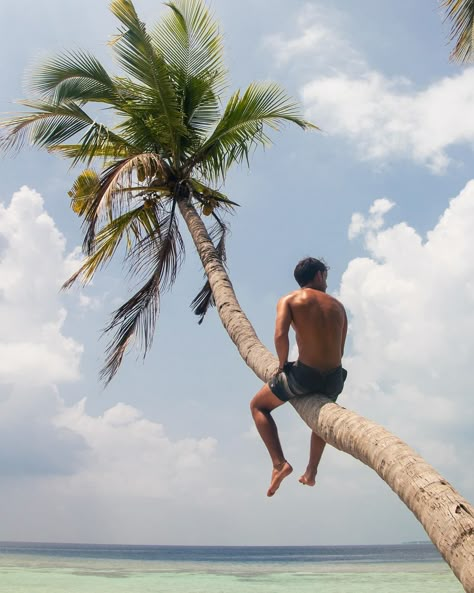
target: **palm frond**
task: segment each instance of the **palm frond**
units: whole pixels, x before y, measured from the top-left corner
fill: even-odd
[[[42,101],[30,101],[26,100],[19,103],[36,111],[18,114],[9,119],[3,120],[0,125],[5,131],[0,140],[0,148],[6,150],[21,148],[27,138],[34,145],[46,148],[65,141],[86,128],[94,124],[93,120],[84,112],[80,106],[73,102],[65,102],[58,104]]]
[[[93,252],[97,226],[102,218],[112,219],[116,216],[120,216],[130,203],[136,193],[132,191],[124,196],[123,187],[133,188],[133,176],[136,175],[149,180],[152,187],[158,185],[155,180],[168,177],[167,166],[158,155],[151,153],[145,153],[127,157],[116,162],[106,168],[101,177],[99,187],[93,199],[88,203],[87,208],[84,212],[85,226],[85,236],[83,246],[84,252],[90,256]],[[145,186],[139,190],[145,192]]]
[[[163,234],[162,228],[167,229],[169,222],[169,215],[162,218],[160,206],[156,204],[151,205],[146,201],[137,207],[114,219],[97,234],[93,254],[86,258],[82,266],[63,284],[62,289],[70,288],[80,277],[84,285],[90,282],[97,271],[105,266],[115,254],[125,236],[126,242],[126,257],[124,261],[128,262],[134,254],[138,252],[147,257],[154,256],[158,252]],[[180,235],[177,239],[179,250],[185,250],[182,239]],[[142,247],[146,241],[147,251]],[[133,272],[138,271],[138,267]]]
[[[299,106],[291,100],[278,85],[271,83],[252,83],[242,96],[239,91],[232,95],[221,119],[211,136],[203,144],[189,163],[190,167],[198,166],[206,178],[213,179],[224,178],[227,171],[232,164],[248,160],[250,150],[259,144],[265,145],[270,143],[270,139],[266,132],[266,128],[279,129],[282,123],[287,122],[294,123],[303,129],[319,129],[315,125],[303,119],[299,112]]]
[[[164,16],[152,34],[153,43],[159,52],[164,56],[174,80],[185,118],[184,122],[190,132],[182,150],[188,155],[197,145],[194,136],[201,137],[207,134],[219,119],[220,109],[218,98],[226,83],[226,71],[223,61],[223,44],[218,25],[202,0],[177,0],[166,4],[171,10]]]
[[[196,134],[199,139],[203,138],[216,124],[220,117],[220,104],[218,98],[218,94],[213,90],[214,82],[211,76],[209,78],[197,77],[190,77],[187,82],[183,103],[183,109],[186,115],[186,123]],[[195,147],[191,144],[191,149]]]
[[[232,211],[235,206],[239,206],[239,204],[231,200],[224,194],[208,186],[196,179],[190,178],[188,182],[191,193],[198,201],[202,207],[208,206],[212,206],[212,210],[216,207],[226,208]],[[210,213],[204,213],[209,215]]]
[[[130,242],[130,233],[137,237],[141,237],[141,216],[146,209],[143,203],[140,206],[117,217],[102,229],[97,235],[95,239],[94,250],[92,254],[88,256],[82,265],[63,285],[63,289],[69,288],[81,277],[84,284],[90,282],[96,272],[101,268],[105,266],[115,253],[125,234]]]
[[[141,278],[150,276],[155,268],[157,259],[162,248],[161,246],[167,231],[174,215],[174,210],[172,207],[171,212],[160,202],[156,202],[153,208],[149,208],[148,212],[155,212],[155,218],[160,222],[153,225],[153,230],[146,234],[139,240],[135,244],[128,252],[125,263],[129,268],[129,276]],[[184,256],[185,248],[183,240],[177,223],[173,223],[174,227],[173,233],[176,246],[177,260],[177,266],[173,276],[166,272],[162,291],[171,286],[173,282],[180,264]],[[168,276],[172,277],[172,282],[167,281]]]
[[[139,19],[132,2],[128,0],[111,0],[110,9],[123,25],[118,36],[112,46],[122,67],[138,81],[153,91],[156,102],[154,106],[154,117],[162,121],[162,128],[167,131],[166,138],[162,133],[161,142],[170,147],[175,156],[179,150],[179,136],[186,133],[183,123],[182,115],[177,99],[168,68],[162,56],[157,53],[146,30],[145,25]]]
[[[181,260],[183,245],[178,236],[180,237],[175,214],[176,201],[174,201],[171,213],[167,221],[166,228],[160,228],[160,240],[155,252],[153,253],[155,260],[153,273],[144,286],[115,312],[111,322],[105,329],[105,333],[115,330],[115,334],[106,351],[106,361],[101,373],[101,378],[107,385],[118,370],[126,350],[133,339],[137,341],[145,356],[152,343],[159,308],[160,294],[174,283]]]
[[[156,94],[144,86],[127,80],[122,86],[126,87],[130,97],[122,106],[119,114],[121,118],[116,128],[120,135],[127,139],[129,143],[135,146],[139,146],[142,153],[147,151],[160,154],[163,158],[174,159],[177,145],[170,143],[168,120],[163,115],[161,107],[157,102]],[[181,142],[182,125],[176,129],[176,142]]]
[[[115,84],[99,61],[92,54],[79,50],[68,52],[49,58],[33,71],[30,78],[30,87],[33,93],[38,93],[43,99],[58,103],[70,100],[85,102],[93,101],[95,102],[116,103],[119,99]]]
[[[104,125],[96,122],[94,122],[80,139],[79,149],[72,159],[71,167],[81,162],[85,162],[89,165],[93,159],[103,154],[106,148],[108,152],[107,157],[117,156],[123,154],[126,148],[128,153],[138,151],[135,147],[122,137],[116,134]],[[50,146],[49,150],[56,148],[56,146]]]
[[[195,315],[200,317],[198,324],[202,324],[204,318],[210,307],[216,306],[209,280],[207,280],[203,287],[193,300],[190,306]],[[227,227],[219,217],[214,212],[212,214],[216,222],[210,233],[211,240],[215,245],[217,254],[224,265],[226,261],[226,251],[225,242],[228,230]]]
[[[100,186],[100,178],[96,171],[92,169],[86,169],[79,174],[74,183],[72,188],[68,193],[71,199],[71,204],[72,210],[81,217],[87,210],[89,201],[93,200]]]
[[[451,53],[451,59],[458,62],[472,62],[474,57],[474,0],[442,0],[441,4],[446,10],[446,19],[449,19],[452,23],[450,34],[450,41],[455,41],[455,46]]]
[[[223,62],[223,44],[218,25],[202,0],[175,0],[165,4],[172,10],[167,15],[166,13],[153,32],[152,37],[155,46],[164,57],[175,73],[179,72],[184,81],[192,77],[213,76],[214,91],[222,90],[219,85],[224,84],[226,72]]]
[[[99,146],[94,146],[93,150],[90,149],[85,152],[82,144],[59,144],[48,147],[48,152],[53,153],[58,153],[69,159],[75,160],[80,157],[86,160],[98,157],[106,160],[109,159],[118,159],[127,157],[130,152],[130,146],[125,140],[121,139],[121,142],[112,141],[110,136]]]

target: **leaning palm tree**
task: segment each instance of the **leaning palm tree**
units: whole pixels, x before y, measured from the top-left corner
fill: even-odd
[[[70,193],[72,209],[83,218],[85,259],[79,270],[65,284],[69,286],[79,279],[86,282],[121,249],[131,274],[142,281],[140,289],[115,312],[106,331],[113,333],[102,374],[107,383],[117,371],[127,348],[136,341],[145,353],[151,344],[161,295],[175,280],[185,247],[178,227],[180,215],[191,235],[208,280],[192,304],[201,321],[209,306],[215,304],[224,326],[246,363],[263,380],[268,380],[277,368],[276,359],[260,342],[238,302],[225,267],[225,212],[237,206],[220,189],[231,165],[247,161],[254,146],[269,143],[268,130],[288,121],[306,129],[315,127],[300,116],[298,107],[275,84],[251,84],[245,92],[235,92],[221,112],[220,100],[225,84],[221,37],[217,27],[201,0],[177,0],[168,4],[169,11],[150,33],[139,19],[130,0],[112,0],[111,9],[122,25],[111,45],[125,75],[111,77],[94,57],[83,52],[67,53],[46,62],[30,80],[35,98],[22,103],[32,110],[3,122],[6,132],[2,141],[5,148],[18,148],[27,137],[33,144],[61,154],[86,168],[77,176]],[[474,509],[447,482],[401,441],[377,425],[321,397],[303,398],[293,404],[308,425],[331,445],[351,454],[373,468],[413,511],[468,592],[474,592]],[[116,115],[113,125],[100,124],[84,110],[87,104],[98,104]]]
[[[474,58],[474,0],[442,0],[441,5],[446,11],[446,19],[449,19],[452,23],[450,34],[450,41],[455,41],[455,46],[451,53],[451,59],[460,62],[472,62]]]

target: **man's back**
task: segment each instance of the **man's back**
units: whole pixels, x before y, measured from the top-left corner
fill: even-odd
[[[292,324],[295,331],[297,344],[299,352],[299,360],[306,365],[317,368],[322,371],[327,371],[338,367],[341,363],[347,329],[347,319],[343,305],[334,298],[321,291],[310,288],[303,288],[284,297],[291,312]]]

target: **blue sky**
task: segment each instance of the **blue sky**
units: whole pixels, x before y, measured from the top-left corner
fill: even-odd
[[[253,80],[276,80],[301,102],[306,115],[322,129],[322,133],[286,129],[274,136],[275,146],[255,153],[250,169],[236,169],[228,178],[225,192],[242,206],[232,218],[228,252],[231,275],[238,297],[262,340],[271,348],[276,302],[281,295],[295,288],[291,270],[304,255],[324,256],[330,265],[329,290],[345,303],[351,322],[345,363],[350,375],[340,403],[384,425],[412,445],[469,499],[474,498],[471,378],[473,282],[474,183],[472,173],[474,70],[448,62],[447,28],[435,1],[339,1],[335,9],[326,3],[276,0],[272,4],[215,0],[211,5],[223,28],[232,88],[243,87]],[[92,286],[62,294],[57,289],[79,263],[80,225],[66,198],[74,177],[65,161],[30,149],[0,161],[0,316],[4,330],[0,343],[0,489],[2,540],[178,544],[321,544],[392,543],[426,538],[418,523],[378,477],[352,458],[331,449],[324,454],[316,489],[305,489],[288,479],[274,499],[265,498],[271,468],[253,427],[247,404],[261,384],[241,362],[213,310],[199,327],[188,306],[202,283],[202,270],[189,242],[186,260],[174,289],[164,296],[153,349],[143,364],[132,351],[112,384],[104,392],[97,379],[106,342],[98,339],[111,313],[130,291],[118,262],[99,275]],[[42,55],[79,47],[92,51],[115,70],[106,43],[116,26],[105,2],[67,3],[51,0],[43,7],[28,0],[19,0],[1,8],[5,26],[0,44],[3,60],[0,112],[13,111],[12,99],[23,97],[25,73]],[[305,467],[310,434],[292,408],[284,406],[276,414],[287,456],[298,472]],[[155,0],[136,0],[136,8],[148,23],[156,19],[164,7]]]

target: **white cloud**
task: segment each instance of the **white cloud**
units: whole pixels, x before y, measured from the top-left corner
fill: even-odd
[[[82,346],[62,333],[66,312],[60,300],[59,288],[77,264],[77,259],[65,253],[65,238],[58,230],[50,216],[45,212],[43,199],[38,193],[24,186],[14,194],[8,207],[0,203],[0,322],[2,329],[0,341],[0,382],[26,385],[43,386],[58,382],[73,381],[79,377],[79,365]]]
[[[365,63],[361,55],[350,44],[341,31],[342,27],[341,21],[346,17],[332,7],[328,10],[327,6],[321,8],[314,4],[309,4],[304,5],[295,20],[296,31],[293,37],[277,33],[264,37],[264,47],[271,52],[276,64],[281,67],[292,64],[302,70],[333,70],[339,66],[349,67],[353,70],[365,69]]]
[[[384,215],[393,208],[395,204],[386,198],[382,198],[374,201],[369,211],[369,216],[365,217],[359,213],[354,213],[352,216],[350,225],[348,231],[348,235],[349,239],[353,239],[365,230],[377,230],[382,227],[384,220]]]
[[[351,355],[344,361],[350,372],[347,390],[347,405],[382,423],[420,450],[436,467],[440,467],[461,482],[467,482],[465,469],[474,452],[470,429],[473,419],[472,392],[472,353],[474,349],[474,262],[472,255],[474,248],[474,179],[453,199],[435,227],[424,239],[414,229],[404,222],[385,228],[382,215],[394,204],[377,200],[367,216],[358,216],[357,230],[363,234],[368,257],[352,260],[342,278],[339,296],[350,312]]]
[[[79,296],[79,307],[85,311],[90,311],[88,310],[97,311],[102,307],[103,303],[103,299],[97,297],[93,297],[80,293]]]
[[[59,293],[60,286],[77,264],[76,254],[66,254],[66,243],[51,217],[45,212],[43,198],[36,192],[25,186],[15,193],[8,205],[0,204],[0,324],[2,328],[0,340],[0,474],[21,476],[30,475],[58,475],[72,473],[82,462],[81,456],[86,447],[82,438],[67,429],[52,426],[51,419],[61,401],[55,384],[78,380],[82,346],[76,340],[64,334],[64,323],[67,315]]]
[[[449,148],[455,145],[467,144],[472,147],[474,143],[474,120],[472,116],[474,99],[474,68],[469,68],[456,75],[435,81],[425,88],[417,88],[405,77],[387,75],[370,67],[364,58],[351,42],[335,10],[320,9],[317,5],[306,5],[297,18],[297,32],[292,36],[277,34],[267,37],[265,44],[275,57],[277,64],[300,69],[305,81],[300,90],[306,115],[330,135],[343,137],[353,143],[361,160],[387,163],[394,159],[410,159],[429,168],[435,173],[443,173],[450,163]]]
[[[427,166],[435,173],[442,173],[451,161],[446,151],[450,146],[466,143],[470,145],[474,144],[474,120],[472,116],[472,107],[474,100],[474,68],[464,70],[461,74],[436,81],[424,90],[416,91],[404,80],[389,78],[378,72],[368,71],[362,76],[355,77],[344,73],[314,79],[303,86],[302,95],[308,118],[316,120],[328,133],[344,136],[356,144],[360,159],[386,162],[394,158],[408,158]]]
[[[175,498],[189,489],[199,489],[206,487],[214,466],[213,462],[217,444],[216,440],[210,437],[198,439],[186,438],[173,441],[167,436],[162,425],[144,418],[141,412],[132,406],[120,403],[105,411],[101,416],[95,417],[86,413],[84,400],[71,407],[64,407],[54,419],[55,425],[69,430],[82,437],[90,450],[86,464],[70,481],[70,488],[83,492],[93,492],[101,496],[113,496],[119,493],[121,497]]]

